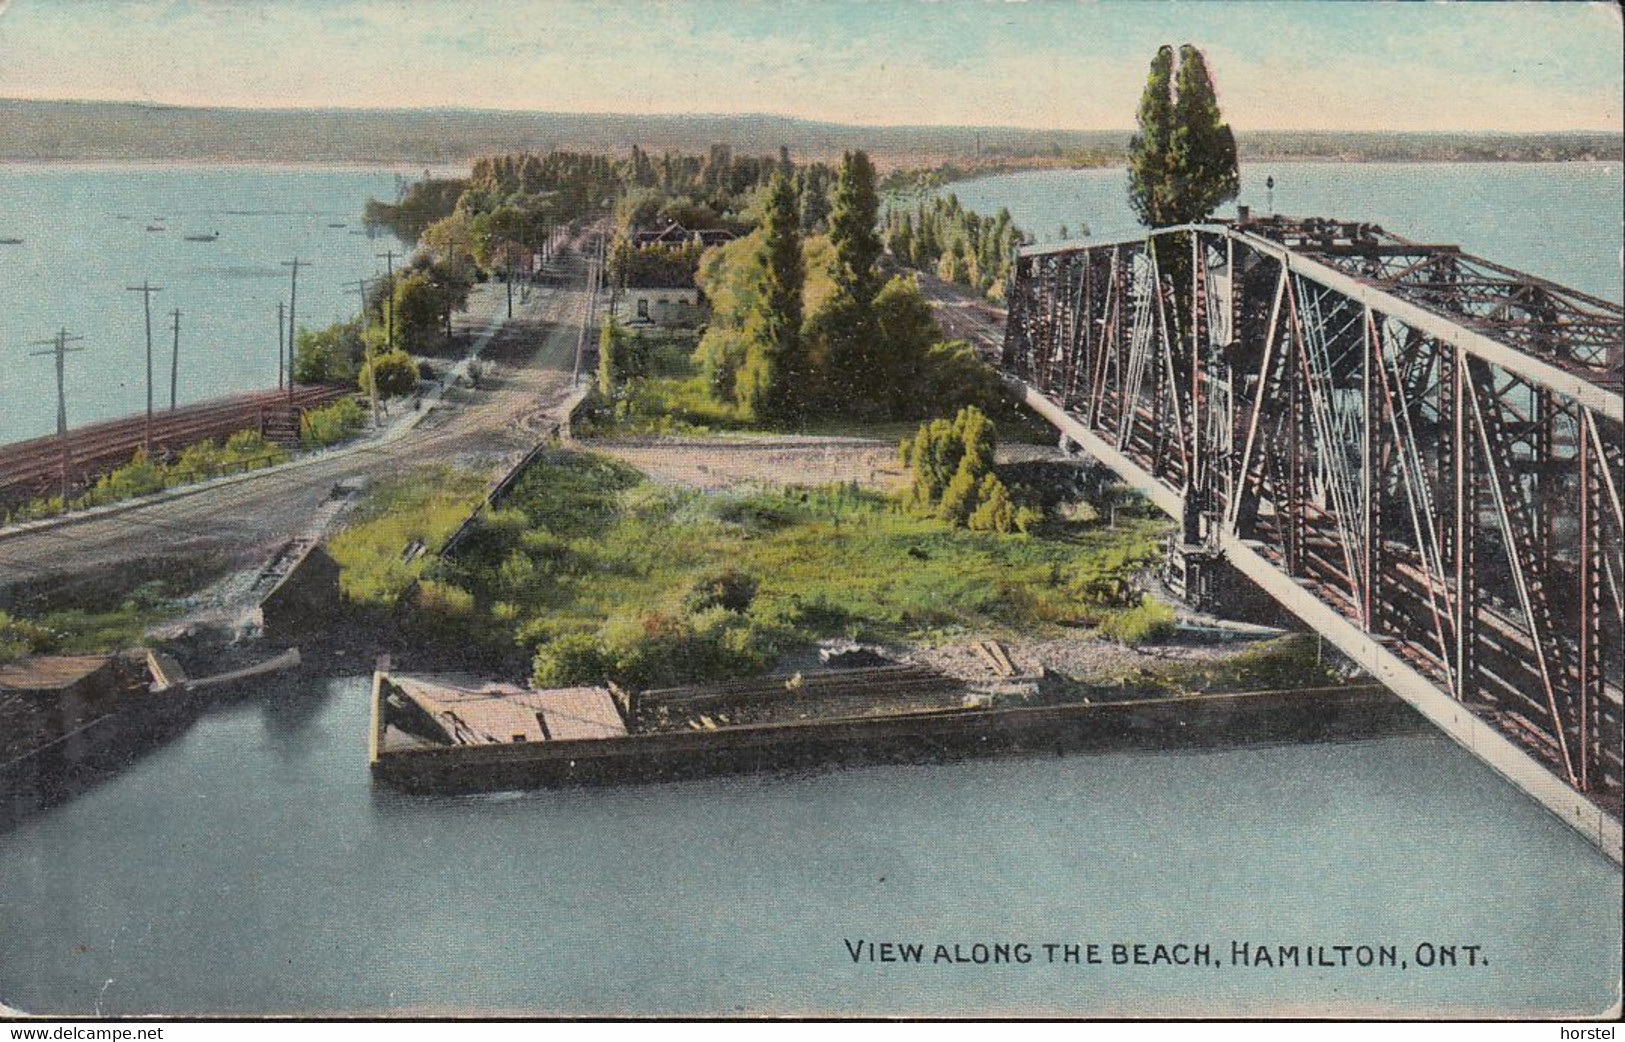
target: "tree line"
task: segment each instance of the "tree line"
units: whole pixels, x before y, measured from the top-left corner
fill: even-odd
[[[1023,233],[1013,222],[1006,207],[990,218],[964,208],[955,194],[918,200],[912,209],[899,205],[888,209],[884,230],[889,253],[901,264],[935,274],[943,280],[971,289],[995,301],[1002,300],[1015,248],[1023,239]]]
[[[853,150],[835,173],[829,213],[822,230],[809,231],[803,221],[807,208],[794,179],[781,169],[769,183],[761,226],[743,238],[705,252],[695,278],[711,303],[712,316],[696,351],[710,394],[763,424],[797,426],[816,414],[870,419],[907,418],[932,414],[946,402],[994,405],[1001,399],[996,379],[963,342],[945,342],[933,319],[930,306],[909,275],[889,275],[884,267],[875,169],[865,153]]]

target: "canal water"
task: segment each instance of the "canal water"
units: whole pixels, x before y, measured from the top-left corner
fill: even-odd
[[[1620,1000],[1621,873],[1596,850],[1448,740],[1427,733],[1336,744],[1011,759],[759,776],[662,785],[449,798],[406,797],[371,785],[365,765],[366,678],[289,681],[204,713],[191,727],[49,808],[0,825],[0,1002],[40,1013],[329,1013],[1115,1015],[1588,1015]],[[10,170],[0,170],[0,236],[27,233],[29,250],[50,231],[30,224],[42,199],[106,222],[59,236],[72,261],[37,260],[25,279],[0,252],[0,344],[110,322],[85,345],[134,352],[138,297],[121,289],[146,277],[242,299],[244,355],[205,353],[216,393],[274,380],[274,308],[293,252],[318,262],[300,285],[301,313],[324,322],[345,312],[338,284],[369,272],[384,241],[349,235],[365,197],[394,192],[389,172]],[[1375,219],[1415,239],[1458,242],[1489,257],[1619,300],[1619,164],[1504,168],[1295,165],[1277,168],[1276,209]],[[1127,228],[1120,170],[1009,175],[954,187],[977,210],[1006,205],[1031,230],[1087,220],[1097,237]],[[0,441],[49,427],[49,366],[0,364]],[[118,412],[138,407],[122,363],[83,354],[69,373]],[[221,230],[218,243],[188,244],[117,230],[116,214],[169,217],[170,233]],[[923,944],[926,963],[868,962],[866,942]],[[1339,945],[1391,952],[1403,965],[1339,966]],[[1262,945],[1293,966],[1238,965],[1233,944]],[[235,259],[195,260],[182,247],[212,250],[241,239]],[[1113,944],[1143,944],[1144,965],[1113,963]],[[964,962],[1001,944],[1030,962]],[[1044,945],[1078,945],[1080,963],[1049,962]],[[1188,964],[1154,963],[1159,943]],[[166,294],[159,306],[206,309]]]
[[[37,1013],[369,1013],[1101,1015],[1584,1015],[1618,1001],[1621,874],[1591,846],[1449,741],[1430,735],[1180,753],[1048,756],[486,796],[409,797],[370,785],[365,761],[366,678],[289,685],[205,714],[187,732],[52,810],[23,819],[0,838],[0,1001]],[[944,944],[947,958],[975,959],[978,945],[1028,945],[1029,962],[854,963],[848,943]],[[1237,966],[1231,943],[1298,947],[1300,961],[1337,962],[1336,945],[1391,947],[1403,966]],[[1112,964],[1113,944],[1209,946],[1213,965]],[[1095,943],[1102,964],[1048,962],[1044,946]],[[1423,961],[1454,945],[1457,966],[1418,966]]]

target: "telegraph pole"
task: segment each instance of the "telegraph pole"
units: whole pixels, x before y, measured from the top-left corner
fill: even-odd
[[[294,399],[294,368],[295,354],[297,277],[301,265],[308,266],[308,262],[303,262],[296,257],[291,261],[280,262],[284,266],[288,266],[292,268],[290,299],[287,312],[288,320],[287,352],[288,362],[287,396],[290,408]]]
[[[392,249],[374,256],[378,258],[386,259],[386,270],[389,290],[386,302],[386,347],[393,352],[395,345],[393,338],[393,299],[394,295],[393,266],[394,253]]]
[[[179,308],[172,310],[173,328],[173,336],[171,378],[170,385],[171,395],[170,410],[174,411],[177,406],[178,378],[178,361],[180,320],[182,313]]]
[[[84,348],[68,348],[69,343],[86,339],[80,335],[71,335],[63,327],[53,339],[32,342],[32,346],[51,345],[53,350],[36,352],[31,352],[30,356],[54,355],[58,405],[57,416],[57,428],[60,450],[60,513],[66,513],[68,508],[70,480],[70,456],[65,399],[64,359],[67,353],[80,351]]]
[[[145,451],[150,454],[152,447],[152,433],[154,398],[153,385],[152,329],[150,299],[152,293],[162,291],[162,287],[155,287],[144,281],[141,286],[126,287],[127,291],[142,292],[144,299],[146,341],[146,415],[144,435]]]
[[[512,246],[511,242],[504,245],[507,304],[507,318],[511,320],[513,316],[513,273]]]
[[[277,388],[281,389],[284,384],[284,368],[286,359],[285,338],[286,331],[285,320],[285,302],[278,301],[278,317],[277,321],[278,331],[278,373]]]
[[[362,333],[364,349],[364,364],[369,374],[368,389],[374,430],[378,428],[380,423],[377,389],[377,381],[378,375],[373,365],[372,345],[367,335],[369,330],[366,292],[368,279],[361,279],[347,285],[354,285],[362,300]]]

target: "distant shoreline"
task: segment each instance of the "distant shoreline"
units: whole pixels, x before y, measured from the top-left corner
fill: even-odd
[[[474,160],[463,163],[441,161],[417,162],[406,160],[298,160],[219,157],[100,159],[0,158],[0,170],[17,171],[32,169],[77,170],[249,169],[275,171],[343,171],[393,173],[417,176],[426,171],[436,178],[469,176]],[[1527,158],[1406,158],[1331,156],[1270,156],[1240,158],[1242,168],[1264,164],[1299,165],[1317,164],[1503,166],[1570,166],[1622,164],[1621,157],[1531,159]],[[1046,172],[1125,169],[1126,162],[1105,163],[1013,165],[966,171],[965,175],[945,183],[960,183],[992,177]]]
[[[0,163],[189,164],[459,169],[488,154],[566,150],[626,156],[635,143],[653,155],[668,151],[703,155],[713,144],[727,144],[735,154],[773,155],[785,146],[797,161],[838,159],[846,150],[864,149],[880,169],[1123,163],[1132,135],[1131,127],[1072,130],[988,126],[856,125],[766,115],[581,113],[469,110],[276,110],[151,106],[113,102],[66,102],[0,98]],[[1569,161],[1618,159],[1625,155],[1625,135],[1610,130],[1513,133],[1455,131],[1414,132],[1237,130],[1236,137],[1244,164],[1250,155],[1326,161]]]

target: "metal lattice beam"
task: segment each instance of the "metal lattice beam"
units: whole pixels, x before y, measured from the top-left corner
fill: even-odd
[[[1184,539],[1243,556],[1313,599],[1299,614],[1334,613],[1371,662],[1393,663],[1547,769],[1617,827],[1622,787],[1622,526],[1619,468],[1625,454],[1621,398],[1625,308],[1444,246],[1410,243],[1367,223],[1276,219],[1164,229],[1143,240],[1069,244],[1021,250],[1012,281],[1002,366],[1046,413],[1187,525]]]

